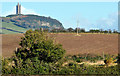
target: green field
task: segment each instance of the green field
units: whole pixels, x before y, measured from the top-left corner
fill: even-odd
[[[2,30],[3,35],[4,34],[8,34],[17,33],[25,32],[27,29],[14,25],[11,21],[11,23],[2,22],[2,28],[6,28],[5,29],[0,29],[0,32]]]
[[[2,29],[2,34],[14,34],[19,32],[17,32],[9,31],[9,30]]]

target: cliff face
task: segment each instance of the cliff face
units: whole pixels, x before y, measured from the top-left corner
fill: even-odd
[[[63,29],[64,28],[62,24],[62,22],[61,24],[58,20],[54,19],[50,18],[52,17],[47,17],[35,15],[24,15],[20,14],[22,15],[17,16],[19,15],[9,15],[5,17],[2,17],[2,22],[4,22],[11,23],[15,25],[23,28],[28,29],[32,28],[33,29],[37,29],[42,27],[42,28],[57,29]]]

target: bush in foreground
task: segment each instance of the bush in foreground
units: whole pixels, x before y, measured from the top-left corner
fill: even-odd
[[[42,61],[49,62],[55,62],[62,58],[65,52],[65,50],[61,47],[63,46],[59,44],[55,44],[53,40],[51,39],[53,38],[48,37],[46,34],[46,33],[38,31],[38,30],[35,31],[29,30],[24,34],[24,37],[23,37],[21,42],[20,43],[21,48],[17,48],[19,49],[15,52],[16,57],[21,59],[25,61],[26,59],[31,58],[29,59],[34,58],[33,61],[36,59],[39,59],[40,61],[44,60]]]
[[[55,41],[46,34],[48,33],[42,32],[39,30],[32,31],[34,30],[29,30],[24,34],[24,38],[23,36],[22,39],[20,43],[20,45],[21,47],[16,50],[14,55],[13,57],[4,59],[2,64],[3,66],[2,70],[3,74],[50,74],[51,71],[55,69],[53,67],[54,63],[55,63],[62,58],[63,58],[65,51],[62,47],[62,45],[54,43],[54,42]],[[14,65],[10,64],[13,63]]]
[[[24,61],[19,59],[20,60],[17,60],[17,64],[19,65],[14,66],[16,65],[12,65],[13,62],[14,63],[12,60],[16,61],[14,60],[17,58],[11,57],[13,58],[5,58],[3,61],[3,66],[2,70],[3,74],[18,74],[31,75],[52,74],[111,74],[118,75],[119,73],[118,65],[113,66],[105,67],[102,65],[94,66],[96,65],[88,65],[84,63],[85,64],[81,64],[75,63],[77,62],[73,60],[75,59],[70,59],[74,61],[69,62],[69,61],[70,60],[65,57],[61,59],[55,63],[53,62],[48,62],[50,63],[43,61],[38,60],[40,59],[34,58],[29,59],[31,58],[29,58]],[[63,66],[63,63],[64,65],[66,61],[67,62],[68,60],[68,64]],[[8,66],[8,63],[12,63],[11,64],[9,64]]]

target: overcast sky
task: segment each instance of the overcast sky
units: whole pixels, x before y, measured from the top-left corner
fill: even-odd
[[[85,28],[86,30],[93,29],[118,29],[118,2],[20,2],[20,3],[22,7],[22,14],[34,14],[42,16],[46,16],[47,17],[49,16],[60,21],[66,29],[67,28],[72,27],[72,28],[76,28],[77,20],[79,20],[79,27],[81,28]],[[17,2],[2,2],[2,16],[6,16],[10,14],[15,14]]]

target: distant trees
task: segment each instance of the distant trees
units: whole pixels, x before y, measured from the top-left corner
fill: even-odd
[[[114,28],[113,33],[118,33]]]
[[[67,29],[69,33],[70,32],[74,32],[74,29],[70,27],[70,28]]]
[[[108,33],[112,33],[112,31],[113,30],[109,29]]]
[[[86,32],[85,29],[81,28],[78,28],[78,33],[85,33]],[[77,32],[77,28],[75,28],[74,32]]]
[[[108,33],[107,29],[106,31],[105,29],[104,33]]]
[[[107,30],[99,29],[101,30],[97,30],[93,29],[95,30],[92,29],[88,31],[90,32],[88,33],[118,33],[116,30],[113,30],[113,32],[112,31],[111,29]]]
[[[98,29],[91,29],[88,31],[87,31],[83,28],[78,28],[78,33],[118,33],[118,31],[117,30],[113,30],[109,29],[108,30]],[[65,29],[53,29],[49,32],[57,33],[62,32],[69,32],[76,33],[77,32],[77,28],[74,29],[70,27],[71,28]]]
[[[92,29],[88,32],[93,33],[100,33],[100,30],[94,30]]]
[[[70,27],[71,28],[65,29],[53,29],[49,32],[57,33],[62,32],[74,32],[72,33],[77,32],[77,28],[74,29]],[[86,32],[85,29],[81,28],[78,28],[78,33],[85,33]]]
[[[49,32],[56,33],[63,32],[67,32],[67,30],[63,29],[53,29]]]
[[[85,33],[86,32],[85,29],[80,29],[81,32]]]
[[[74,32],[77,32],[77,29],[79,34],[80,32],[80,28],[75,28]]]

